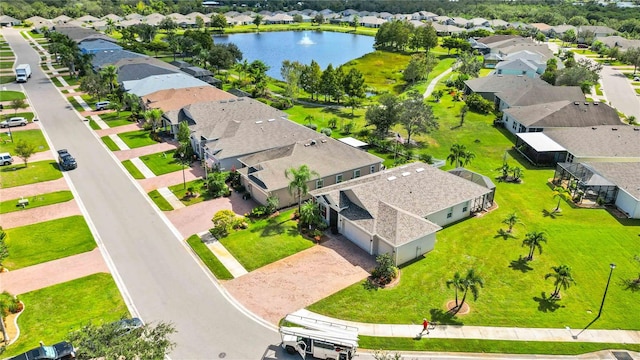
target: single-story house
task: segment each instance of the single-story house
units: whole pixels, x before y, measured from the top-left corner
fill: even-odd
[[[140,21],[144,19],[144,16],[136,13],[130,13],[132,14],[125,15],[125,20],[136,20]]]
[[[288,186],[291,180],[285,176],[285,170],[306,165],[318,175],[307,183],[310,190],[318,189],[365,176],[380,171],[382,159],[319,133],[309,133],[310,138],[277,148],[266,150],[238,158],[243,167],[239,169],[241,181],[254,200],[265,205],[269,196],[276,196],[279,200],[279,207],[286,207],[297,203],[297,198],[289,192]]]
[[[0,27],[5,26],[13,26],[21,24],[21,22],[20,20],[10,16],[6,15],[0,15]]]
[[[123,18],[119,16],[112,13],[106,15],[101,18],[102,20],[106,20],[108,19],[115,23],[116,23],[123,20]]]
[[[154,26],[158,26],[165,18],[165,16],[161,14],[157,13],[153,13],[151,14],[146,16],[144,20],[146,24],[148,24]]]
[[[440,36],[450,36],[455,34],[459,34],[466,31],[464,28],[461,28],[454,25],[445,25],[438,23],[434,22],[432,25],[436,31],[437,35]]]
[[[546,34],[547,31],[551,29],[552,26],[545,23],[530,23],[529,25],[541,32]]]
[[[559,162],[623,162],[627,163],[640,162],[640,128],[621,124],[617,126],[602,126],[546,129],[542,132],[524,133],[516,133],[516,143],[515,148],[534,165],[543,166],[554,165]]]
[[[67,24],[56,24],[53,28],[53,30],[68,37],[72,40],[79,44],[84,41],[91,40],[100,39],[114,43],[118,42],[115,39],[101,33],[93,29],[78,26]]]
[[[506,92],[512,92],[517,90],[522,91],[531,86],[552,86],[538,78],[530,78],[525,76],[511,75],[497,75],[495,74],[487,76],[468,80],[464,82],[465,84],[464,94],[468,95],[472,93],[476,93],[488,100],[495,102],[497,93]]]
[[[546,63],[542,63],[536,62],[532,60],[522,59],[515,59],[511,60],[505,60],[500,62],[495,65],[495,73],[505,75],[523,75],[532,78],[539,77],[544,71],[546,67]]]
[[[468,21],[466,25],[467,28],[480,27],[490,27],[491,25],[489,21],[489,20],[482,18],[473,18],[469,20]]]
[[[57,24],[64,24],[74,19],[66,15],[60,15],[50,20],[54,23]]]
[[[51,29],[54,25],[53,21],[44,18],[39,16],[33,16],[26,19],[24,20],[27,22],[31,23],[35,29],[40,29],[44,27],[48,29]]]
[[[397,265],[413,260],[434,249],[435,245],[435,233],[443,227],[486,209],[492,205],[493,190],[448,172],[443,171],[423,163],[417,162],[379,172],[309,192],[319,205],[321,214],[332,230],[341,234],[371,255],[390,254]]]
[[[554,56],[553,52],[546,43],[539,44],[535,43],[528,43],[515,43],[499,47],[495,49],[500,55],[506,56],[511,54],[525,51],[538,53],[542,55],[545,59],[549,59]]]
[[[573,199],[577,196],[582,204],[586,202],[596,203],[613,204],[630,218],[635,219],[640,219],[640,187],[638,181],[638,174],[640,174],[640,162],[627,163],[623,162],[586,162],[582,163],[558,163],[554,176],[554,182],[559,183],[565,182],[576,185],[571,190]]]
[[[105,50],[103,51],[99,51],[94,53],[91,61],[92,68],[96,71],[101,68],[108,65],[112,65],[123,59],[140,58],[148,57],[145,55],[141,54],[127,50]]]
[[[280,13],[272,16],[265,17],[264,19],[264,23],[267,24],[289,24],[293,23],[293,17],[285,13]]]
[[[447,25],[451,25],[463,28],[466,28],[470,21],[466,19],[461,17],[453,17],[446,20],[445,20],[444,24]]]
[[[123,49],[121,46],[112,41],[108,41],[103,39],[92,39],[94,38],[82,41],[77,45],[81,53],[86,54],[94,54],[99,52],[114,51],[119,51]]]
[[[154,64],[131,62],[133,63],[128,63],[129,60],[136,60],[134,59],[126,59],[116,64],[117,70],[117,76],[119,84],[125,81],[141,80],[151,76],[170,74],[178,73],[177,67],[176,69],[172,69],[165,67],[157,66]]]
[[[630,48],[640,48],[640,40],[628,39],[616,35],[614,36],[609,36],[597,39],[601,42],[608,47],[611,48],[617,47],[623,52]]]
[[[100,19],[91,15],[85,15],[83,16],[75,19],[78,21],[85,23],[92,23],[100,20]]]
[[[140,97],[162,90],[176,88],[183,88],[209,86],[208,84],[202,81],[183,73],[169,73],[171,74],[157,75],[147,77],[143,79],[126,81],[122,82],[122,86],[124,90]]]
[[[489,20],[489,24],[492,28],[497,29],[502,29],[506,28],[511,24],[501,19],[491,19],[493,20]]]
[[[606,26],[579,26],[577,29],[576,34],[578,37],[578,41],[581,41],[581,34],[588,32],[593,33],[595,38],[600,38],[609,36],[613,35],[617,33],[617,31],[613,29]]]
[[[499,111],[503,111],[511,107],[526,106],[548,103],[564,100],[575,102],[577,101],[582,103],[587,100],[579,86],[553,86],[545,83],[541,83],[521,88],[514,88],[513,90],[500,92],[495,95]]]
[[[553,26],[546,31],[543,31],[544,34],[549,37],[554,38],[561,38],[567,31],[572,30],[574,31],[577,36],[577,29],[575,26],[571,25],[556,25],[558,26]]]
[[[374,28],[378,28],[383,24],[387,22],[387,20],[372,16],[366,16],[361,19],[360,20],[360,25],[365,27]]]
[[[141,97],[142,106],[146,109],[158,108],[166,112],[174,110],[178,110],[188,105],[200,102],[204,102],[224,100],[235,99],[236,96],[212,86],[203,86],[199,87],[193,87],[178,89],[173,88],[171,89],[160,90]]]
[[[549,103],[545,103],[527,106],[512,107],[504,110],[502,121],[506,129],[515,134],[525,132],[539,132],[546,128],[577,127],[588,127],[606,125],[622,125],[619,117],[615,109],[606,104],[585,102],[562,100]]]

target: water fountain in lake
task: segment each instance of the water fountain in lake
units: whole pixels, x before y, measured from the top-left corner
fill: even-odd
[[[316,43],[312,41],[306,33],[305,33],[303,37],[298,43],[298,44],[303,45],[312,45]]]

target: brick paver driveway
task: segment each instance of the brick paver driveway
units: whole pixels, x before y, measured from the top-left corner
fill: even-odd
[[[274,263],[265,266],[240,277],[223,283],[223,285],[235,299],[248,309],[271,323],[275,324],[287,314],[312,304],[342,289],[366,278],[375,266],[375,259],[343,237],[334,238],[301,252]]]

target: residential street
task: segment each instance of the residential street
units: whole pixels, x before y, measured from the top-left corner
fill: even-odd
[[[640,97],[635,92],[631,85],[630,81],[619,71],[610,66],[604,66],[601,73],[603,88],[607,98],[612,106],[616,108],[621,112],[628,116],[634,116],[638,119],[640,119]]]
[[[152,205],[141,189],[123,170],[115,158],[66,102],[64,98],[48,80],[38,65],[39,57],[15,29],[5,29],[3,33],[17,55],[17,63],[30,63],[33,70],[32,78],[23,86],[54,148],[67,148],[77,158],[79,168],[64,174],[69,179],[79,205],[96,236],[102,252],[132,311],[146,322],[166,321],[174,323],[177,331],[173,338],[177,345],[170,357],[177,359],[206,359],[217,358],[238,359],[257,359],[263,357],[269,348],[276,349],[280,341],[277,331],[260,323],[235,306],[226,293],[201,267],[181,241],[180,235]],[[11,89],[16,84],[8,84]]]

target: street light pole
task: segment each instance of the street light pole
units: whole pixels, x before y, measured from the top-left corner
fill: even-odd
[[[598,314],[597,318],[599,318],[601,315],[603,308],[605,300],[610,282],[614,268],[617,266],[613,263],[611,263],[610,266],[610,272],[605,289],[602,300],[600,308]]]
[[[180,153],[181,163],[182,167],[183,183],[183,189],[186,189],[186,185],[185,170],[185,164],[184,153]]]

